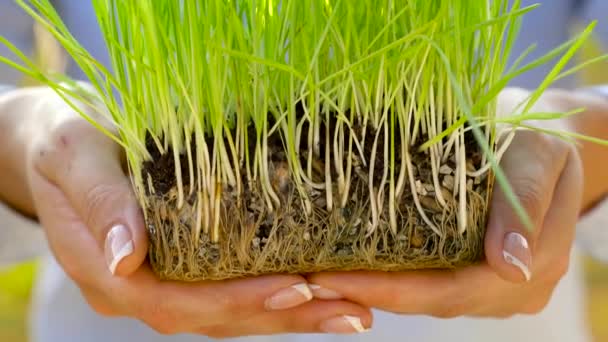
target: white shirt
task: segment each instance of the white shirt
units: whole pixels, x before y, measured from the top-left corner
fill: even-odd
[[[578,252],[573,250],[572,266],[554,293],[553,298],[544,312],[534,317],[517,317],[505,320],[459,318],[451,320],[441,320],[419,316],[400,316],[376,311],[374,327],[371,332],[357,336],[305,335],[288,335],[269,337],[254,337],[235,339],[241,341],[279,341],[294,342],[317,341],[327,342],[350,341],[414,341],[418,342],[451,341],[483,342],[488,341],[504,342],[521,341],[580,342],[589,341],[584,312],[584,289]],[[166,337],[157,334],[138,321],[127,319],[109,319],[98,316],[88,307],[74,283],[68,279],[53,258],[48,257],[36,284],[30,328],[31,337],[33,342],[106,341],[169,341],[182,342],[211,340],[200,336],[180,336]],[[533,43],[538,43],[538,50],[528,58],[535,58],[568,39],[568,25],[573,19],[574,0],[546,0],[543,6],[525,17],[521,37],[515,47],[515,56]],[[75,31],[99,59],[104,60],[103,49],[99,46],[98,33],[92,27],[92,14],[89,2],[72,0],[58,2],[70,27],[79,27]],[[3,1],[0,5],[0,32],[4,35],[8,32],[22,42],[21,49],[28,46],[28,27],[11,6],[12,2]],[[577,16],[585,22],[595,19],[605,20],[598,25],[596,33],[608,43],[608,0],[583,0],[586,4]],[[526,87],[535,87],[549,70],[548,65],[515,80],[514,84]],[[579,231],[590,231],[596,227],[598,220],[606,220],[608,210],[607,206],[579,224]],[[597,234],[592,238],[581,238],[586,246],[599,245],[604,252],[608,243],[608,237],[603,241],[596,239]],[[562,80],[559,86],[566,87],[576,84],[574,79]],[[0,75],[16,76],[8,73],[0,66]],[[540,1],[523,0],[523,6]],[[7,31],[6,25],[10,26],[11,31]]]

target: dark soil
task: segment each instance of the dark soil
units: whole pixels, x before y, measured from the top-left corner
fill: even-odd
[[[232,189],[225,188],[222,197],[221,240],[213,244],[205,233],[197,241],[193,241],[192,234],[197,208],[194,194],[183,208],[177,208],[174,192],[176,185],[173,153],[170,147],[162,155],[149,136],[146,143],[153,160],[143,163],[144,180],[150,175],[155,192],[148,191],[146,214],[151,243],[150,260],[153,267],[162,278],[183,280],[222,279],[279,272],[302,273],[331,270],[354,270],[367,269],[391,271],[426,268],[448,268],[477,262],[482,256],[488,186],[488,179],[473,180],[467,192],[469,200],[469,227],[463,235],[457,233],[456,203],[451,200],[447,208],[442,208],[435,199],[435,190],[451,195],[451,189],[434,189],[430,169],[430,158],[415,146],[410,147],[415,177],[420,182],[421,190],[419,197],[426,214],[445,234],[441,238],[427,226],[414,206],[409,184],[396,204],[398,229],[396,234],[390,231],[388,223],[388,190],[385,195],[380,224],[370,235],[367,229],[371,218],[368,186],[369,176],[367,167],[353,170],[349,201],[345,207],[327,211],[326,193],[308,188],[307,193],[313,205],[312,215],[306,215],[299,196],[289,177],[289,171],[281,136],[276,134],[268,138],[271,182],[284,203],[277,211],[269,211],[259,191],[259,185],[243,178],[244,189],[239,195]],[[480,168],[481,152],[472,136],[467,134],[467,159],[473,167]],[[384,169],[382,154],[384,141],[381,130],[378,140],[378,151],[374,168],[374,183],[379,183]],[[324,179],[325,147],[322,142],[313,169],[313,180]],[[376,133],[368,127],[363,144],[365,156],[370,156]],[[189,184],[188,159],[182,152],[180,159],[184,184]],[[300,154],[304,166],[308,153],[306,139],[302,138]],[[249,129],[250,150],[255,148],[255,130]],[[332,132],[335,125],[334,121],[322,126],[322,137],[327,129]],[[454,174],[441,174],[441,182],[450,186],[449,178]],[[457,169],[452,157],[444,165],[451,170]],[[353,130],[358,137],[362,135],[362,126],[356,124]],[[208,148],[213,150],[213,140],[207,139]],[[400,149],[401,141],[396,141],[396,150]],[[196,147],[193,142],[191,148],[195,156]],[[305,128],[301,136],[307,137]],[[336,173],[332,166],[333,178]]]

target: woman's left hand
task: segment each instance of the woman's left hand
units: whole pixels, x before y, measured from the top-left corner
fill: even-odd
[[[553,290],[568,269],[570,253],[573,242],[575,226],[579,217],[583,187],[583,173],[579,155],[573,144],[554,137],[530,131],[520,131],[503,157],[501,165],[515,193],[530,217],[534,227],[533,231],[526,230],[497,184],[493,195],[485,242],[486,261],[478,265],[460,269],[417,271],[397,273],[366,272],[326,273],[314,274],[309,277],[309,283],[318,285],[321,289],[315,291],[318,297],[341,297],[366,306],[403,314],[421,314],[444,318],[463,316],[508,317],[517,314],[534,314],[544,309],[551,297]],[[528,95],[525,91],[512,89],[503,93],[500,98],[499,111],[509,111]],[[537,105],[538,111],[552,112],[560,109],[546,96]]]

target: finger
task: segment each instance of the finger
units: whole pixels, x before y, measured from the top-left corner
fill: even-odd
[[[539,239],[537,248],[540,260],[538,260],[539,266],[545,272],[553,273],[554,279],[556,282],[564,275],[568,268],[570,253],[575,234],[575,229],[581,209],[583,184],[582,177],[582,165],[579,157],[572,146],[568,155],[568,161],[558,181],[550,208],[545,216],[544,228]]]
[[[216,338],[225,338],[241,336],[262,335],[272,335],[284,333],[318,333],[341,334],[351,334],[364,333],[372,327],[372,315],[370,310],[350,302],[340,301],[314,301],[280,313],[264,313],[243,321],[234,321],[226,325],[207,327],[200,329],[197,333]]]
[[[63,192],[55,185],[50,183],[37,172],[29,172],[28,176],[32,191],[32,195],[38,218],[45,232],[48,243],[56,259],[68,276],[80,285],[102,288],[105,284],[98,283],[107,272],[102,251],[98,248],[98,244],[91,232],[82,222]]]
[[[421,314],[444,318],[456,317],[467,313],[483,304],[484,292],[480,290],[494,283],[497,278],[494,272],[490,272],[489,265],[478,265],[459,270],[435,270],[392,273],[378,272],[350,272],[320,273],[309,276],[308,281],[325,289],[340,294],[346,299],[361,305],[401,314],[408,314],[412,315]]]
[[[146,257],[148,243],[142,215],[137,201],[131,189],[131,185],[122,168],[120,160],[121,151],[119,147],[94,127],[74,114],[70,116],[65,116],[51,127],[49,134],[38,142],[33,152],[33,169],[50,182],[56,185],[66,196],[78,215],[90,230],[98,243],[98,248],[104,251],[108,269],[114,274],[123,275],[129,274],[139,267]]]
[[[148,265],[144,265],[127,279],[118,278],[108,291],[116,294],[117,303],[128,316],[137,317],[157,330],[166,333],[192,332],[203,326],[222,325],[239,321],[267,312],[281,312],[301,305],[312,300],[312,294],[303,277],[295,275],[276,275],[221,281],[206,281],[189,283],[166,281],[160,281],[153,273]]]
[[[555,188],[550,206],[545,215],[542,231],[536,243],[535,254],[534,273],[542,276],[542,282],[536,282],[532,287],[513,287],[514,283],[506,282],[487,282],[485,286],[486,300],[482,300],[482,304],[472,313],[479,316],[497,315],[508,316],[519,313],[536,314],[546,307],[556,286],[567,271],[570,260],[570,253],[580,209],[582,186],[582,169],[580,161],[572,146],[567,154],[566,165],[561,174]],[[498,302],[489,298],[502,298]]]
[[[485,254],[489,265],[505,280],[518,283],[531,280],[532,260],[536,242],[541,233],[541,229],[545,214],[549,207],[555,185],[566,162],[567,155],[564,143],[552,137],[528,131],[519,131],[501,161],[501,166],[515,195],[518,199],[531,220],[533,230],[529,230],[520,219],[504,192],[496,184],[490,207],[490,212],[485,240]]]

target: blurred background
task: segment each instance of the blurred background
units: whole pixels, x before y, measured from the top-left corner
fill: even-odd
[[[37,265],[35,261],[8,267],[0,265],[0,341],[7,342],[27,342],[26,327],[32,287]],[[608,342],[608,266],[588,258],[585,263],[587,287],[587,294],[586,298],[588,321],[596,342]],[[62,70],[66,64],[66,60],[61,51],[55,43],[43,30],[35,29],[37,38],[36,43],[37,61],[49,69]],[[586,84],[608,84],[608,63],[604,62],[585,70],[583,76]],[[587,60],[602,53],[602,49],[597,42],[591,42],[584,49],[579,58]],[[0,224],[12,224],[5,221],[0,209]],[[24,84],[31,84],[31,80],[24,80]]]

